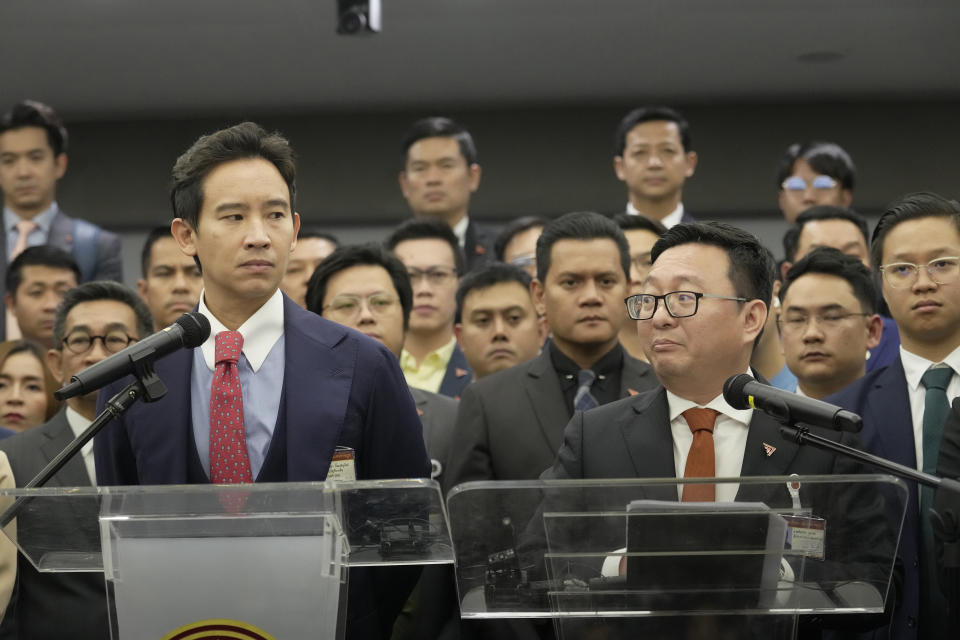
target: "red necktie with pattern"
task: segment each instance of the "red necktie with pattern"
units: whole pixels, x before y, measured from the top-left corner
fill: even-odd
[[[238,331],[223,331],[215,335],[215,369],[212,382],[210,400],[210,430],[209,443],[210,481],[215,484],[251,483],[252,475],[245,435],[241,385],[237,365],[243,347],[243,337]]]
[[[683,478],[715,477],[715,456],[713,432],[715,420],[719,413],[713,409],[691,408],[682,413],[693,435],[693,440],[688,454]],[[686,484],[683,489],[682,501],[711,502],[715,501],[715,484]]]

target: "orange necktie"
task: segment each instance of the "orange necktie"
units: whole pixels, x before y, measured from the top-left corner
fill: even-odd
[[[688,453],[684,473],[684,478],[715,477],[715,456],[713,432],[716,418],[719,414],[715,409],[693,408],[687,410],[682,413],[693,435],[693,440]],[[682,501],[701,502],[715,502],[715,484],[686,484],[683,489]]]

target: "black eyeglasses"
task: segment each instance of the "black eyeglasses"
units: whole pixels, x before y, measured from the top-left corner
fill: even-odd
[[[673,291],[663,295],[643,294],[638,294],[627,297],[624,301],[627,307],[628,313],[633,320],[644,320],[652,318],[656,312],[660,300],[663,300],[668,313],[675,318],[683,318],[697,314],[700,298],[710,298],[746,302],[750,300],[746,298],[711,294],[689,291]]]
[[[109,332],[105,335],[92,335],[84,331],[75,331],[67,335],[62,342],[65,347],[70,351],[78,355],[82,355],[91,349],[94,343],[97,339],[101,340],[105,350],[111,353],[119,352],[133,342],[137,341],[137,338],[133,338],[122,331],[117,330]]]

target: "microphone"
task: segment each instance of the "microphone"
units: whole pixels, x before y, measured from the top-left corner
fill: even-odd
[[[194,348],[202,344],[210,335],[211,329],[208,319],[198,312],[190,312],[182,315],[174,324],[135,343],[74,375],[69,383],[54,393],[55,397],[61,401],[78,395],[82,395],[98,389],[124,376],[134,372],[135,364],[142,356],[153,354],[157,359],[181,348]]]
[[[762,411],[779,421],[791,424],[800,422],[815,426],[844,431],[859,432],[862,427],[862,419],[859,415],[828,403],[794,394],[759,382],[746,373],[730,377],[725,383],[723,389],[723,397],[729,405],[737,409],[753,409]]]

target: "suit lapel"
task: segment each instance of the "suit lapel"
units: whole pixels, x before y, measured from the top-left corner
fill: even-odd
[[[680,477],[675,468],[672,437],[666,393],[662,386],[658,389],[638,396],[632,402],[631,411],[625,413],[618,421],[618,427],[624,439],[626,450],[631,459],[636,477],[643,478],[663,478],[674,479]],[[674,485],[658,485],[647,490],[647,498],[659,500],[676,501],[678,496]]]
[[[522,381],[523,386],[530,403],[532,412],[538,423],[546,445],[553,456],[562,442],[564,429],[570,418],[566,408],[566,401],[561,390],[560,381],[552,364],[548,348],[544,347],[540,355],[532,361]]]
[[[410,391],[415,403],[422,427],[423,431],[423,437],[425,442],[432,442],[432,433],[434,422],[430,414],[429,407],[428,397],[424,391],[410,386]]]
[[[740,476],[772,476],[785,475],[792,462],[799,450],[799,445],[786,439],[780,434],[780,424],[760,411],[754,411],[749,426]],[[764,445],[769,445],[774,448],[770,449]]]
[[[185,484],[188,478],[187,461],[196,454],[193,442],[192,399],[191,387],[194,350],[180,349],[157,361],[155,365],[158,373],[168,387],[167,395],[156,404],[144,404],[138,417],[128,423],[131,441],[143,439],[147,444],[140,450],[149,456],[149,466],[157,475],[156,480],[143,479],[145,484],[158,484],[162,483]]]
[[[448,364],[438,392],[442,395],[458,399],[464,388],[473,380],[473,373],[469,366],[463,353],[458,344],[455,344],[450,360]]]
[[[65,409],[54,417],[43,433],[46,439],[39,447],[40,452],[44,459],[44,466],[54,459],[61,451],[71,443],[74,438],[73,432],[66,418]],[[76,456],[60,469],[47,485],[68,487],[79,486],[91,486],[91,481],[82,458],[82,454],[78,452]]]
[[[68,252],[72,252],[73,246],[73,220],[59,211],[52,221],[47,244],[60,248]]]
[[[912,427],[913,421],[910,406],[910,400],[902,361],[899,356],[875,379],[873,390],[868,390],[871,401],[865,407],[864,424],[873,425],[873,434],[879,442],[879,448],[874,449],[879,455],[899,462],[912,468],[916,467],[916,453]]]
[[[624,352],[624,357],[621,372],[621,379],[620,398],[623,398],[646,391],[657,386],[657,382],[650,366]]]

